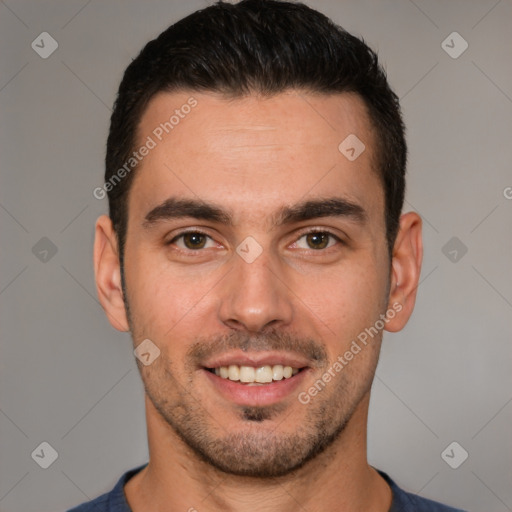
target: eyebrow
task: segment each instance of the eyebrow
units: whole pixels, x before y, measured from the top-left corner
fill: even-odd
[[[148,228],[162,220],[169,220],[177,218],[190,217],[198,219],[216,222],[228,225],[232,225],[232,216],[220,207],[202,200],[196,199],[182,199],[171,197],[148,212],[144,219],[143,226]]]
[[[277,226],[309,220],[322,217],[343,217],[361,224],[366,223],[368,216],[366,210],[360,205],[344,198],[334,197],[307,200],[290,206],[283,206],[272,218],[273,224]],[[231,226],[233,222],[232,215],[220,206],[198,199],[183,199],[171,197],[147,213],[143,223],[143,228],[149,228],[160,221],[188,217],[215,222]]]
[[[367,218],[366,210],[360,205],[344,198],[334,197],[336,198],[315,199],[309,200],[290,206],[283,207],[278,213],[274,221],[275,225],[289,224],[324,217],[344,217],[362,224],[366,222]]]

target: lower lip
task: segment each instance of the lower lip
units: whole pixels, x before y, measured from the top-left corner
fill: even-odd
[[[203,369],[202,371],[213,385],[224,398],[238,405],[247,406],[260,406],[271,405],[279,402],[292,394],[300,386],[309,370],[305,369],[290,378],[266,384],[256,385],[243,384],[238,381],[233,381],[220,377],[209,371]]]

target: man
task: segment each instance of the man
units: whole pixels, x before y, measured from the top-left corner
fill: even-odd
[[[401,215],[405,183],[406,144],[398,102],[372,50],[308,6],[284,2],[246,0],[235,5],[218,3],[179,21],[146,46],[125,72],[113,113],[107,147],[105,185],[94,194],[108,193],[110,214],[97,220],[94,259],[98,294],[110,322],[118,330],[131,332],[145,390],[150,463],[125,474],[113,491],[74,511],[173,511],[448,511],[453,509],[404,492],[385,474],[367,465],[366,428],[370,391],[384,331],[402,330],[414,308],[422,257],[421,220],[414,212]]]

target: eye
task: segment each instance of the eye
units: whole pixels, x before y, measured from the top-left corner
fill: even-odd
[[[213,247],[215,246],[213,239],[209,236],[203,233],[195,231],[189,231],[176,236],[169,243],[169,245],[174,244],[179,248],[185,250],[198,250]]]
[[[306,233],[299,238],[294,244],[297,248],[304,249],[321,250],[326,249],[334,245],[338,242],[340,242],[340,239],[331,233],[322,231],[315,231]]]

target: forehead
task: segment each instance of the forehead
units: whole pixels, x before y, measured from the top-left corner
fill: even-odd
[[[374,136],[364,103],[357,95],[344,93],[333,95],[315,94],[291,90],[271,97],[252,95],[231,100],[217,94],[185,92],[160,93],[151,100],[143,115],[139,126],[137,147],[144,145],[152,147],[139,163],[130,195],[130,207],[146,209],[172,195],[198,198],[224,204],[236,214],[236,210],[251,205],[253,212],[263,213],[287,203],[310,197],[338,194],[365,204],[365,208],[378,214],[383,207],[383,196],[378,175],[375,171]],[[356,154],[363,148],[363,152],[354,160]]]

